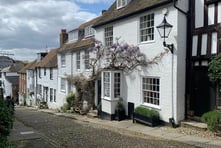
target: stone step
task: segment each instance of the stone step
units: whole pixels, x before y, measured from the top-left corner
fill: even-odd
[[[203,131],[207,130],[207,124],[201,122],[193,121],[182,121],[181,124],[182,128],[183,127],[193,128],[199,130],[203,130]]]
[[[87,113],[87,117],[92,118],[97,118],[98,117],[97,112],[97,110],[91,110]]]

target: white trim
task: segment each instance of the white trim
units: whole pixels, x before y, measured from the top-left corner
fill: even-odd
[[[155,109],[161,110],[161,107],[157,105],[155,105],[148,103],[143,103],[142,105]]]

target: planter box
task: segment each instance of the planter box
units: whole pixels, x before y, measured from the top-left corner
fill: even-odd
[[[157,117],[150,117],[144,116],[140,114],[134,112],[133,115],[133,123],[137,121],[138,121],[147,125],[151,126],[155,126],[159,125],[160,121],[159,123],[159,118]]]

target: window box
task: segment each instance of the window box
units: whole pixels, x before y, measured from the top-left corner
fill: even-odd
[[[133,123],[137,121],[150,126],[155,126],[159,125],[160,121],[159,117],[159,113],[155,110],[152,110],[148,108],[141,106],[140,106],[136,108],[134,113],[133,114]]]

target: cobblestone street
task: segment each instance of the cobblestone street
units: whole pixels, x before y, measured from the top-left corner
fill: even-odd
[[[62,117],[25,108],[19,108],[16,108],[16,114],[15,112],[17,122],[23,123],[27,128],[32,128],[34,132],[38,134],[38,136],[32,139],[27,140],[23,140],[17,141],[18,147],[62,147],[66,148],[71,147],[140,147],[183,147],[192,147],[192,146],[181,143],[161,139],[131,132],[127,132],[117,131],[111,128],[107,128],[101,125],[97,125],[72,119],[66,117]],[[15,128],[19,125],[14,124]]]

